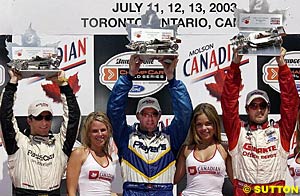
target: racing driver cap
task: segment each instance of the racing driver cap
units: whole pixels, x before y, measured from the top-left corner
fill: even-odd
[[[265,91],[257,89],[258,90],[254,90],[248,93],[246,99],[246,108],[254,99],[258,98],[262,98],[267,104],[270,104],[268,95],[267,94]]]
[[[144,108],[152,108],[156,110],[156,111],[160,113],[161,111],[161,109],[157,99],[152,97],[146,97],[142,99],[138,102],[137,111],[136,109],[136,114],[141,112]]]
[[[51,113],[52,115],[53,113],[52,109],[49,103],[45,101],[41,100],[38,100],[34,102],[30,104],[30,105],[28,109],[28,116],[30,116],[31,115],[36,117],[37,116],[41,113],[45,111],[47,111]]]

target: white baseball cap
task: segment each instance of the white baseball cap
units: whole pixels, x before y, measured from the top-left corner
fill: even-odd
[[[246,99],[246,106],[248,106],[253,100],[257,98],[262,98],[267,104],[271,103],[269,102],[269,98],[266,92],[262,90],[256,89],[258,90],[254,90],[248,93]]]
[[[36,117],[37,116],[41,113],[45,111],[47,111],[51,113],[52,115],[53,113],[52,109],[49,103],[45,101],[41,100],[38,100],[34,102],[30,104],[30,105],[28,109],[28,116],[30,116],[31,115]]]
[[[157,99],[152,97],[146,97],[142,99],[138,102],[138,104],[137,108],[136,113],[140,113],[144,108],[152,108],[156,110],[157,112],[161,112],[161,109]]]

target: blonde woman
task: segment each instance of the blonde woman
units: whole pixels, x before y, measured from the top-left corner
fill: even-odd
[[[73,151],[69,160],[67,168],[67,190],[69,196],[75,196],[77,191],[82,195],[87,196],[95,195],[110,196],[112,183],[115,178],[118,161],[112,158],[109,145],[112,134],[112,127],[105,113],[99,112],[92,112],[87,117],[83,125],[83,128],[81,134],[81,138],[82,146]]]

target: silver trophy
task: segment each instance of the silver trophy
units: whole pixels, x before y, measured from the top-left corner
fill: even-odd
[[[150,8],[145,14],[141,16],[141,24],[140,26],[132,24],[127,24],[126,30],[127,30],[130,43],[126,45],[127,48],[137,52],[142,60],[153,59],[175,59],[178,55],[177,51],[179,47],[178,43],[182,43],[180,39],[176,38],[177,30],[177,26],[160,27],[160,23],[161,21],[158,17],[155,11]]]
[[[61,58],[57,56],[53,57],[49,57],[43,58],[39,56],[37,56],[30,59],[14,59],[8,63],[8,66],[17,72],[21,74],[22,78],[36,77],[37,76],[49,77],[57,75],[60,72],[59,67],[61,60]]]
[[[38,76],[41,77],[49,77],[57,75],[60,72],[59,67],[62,58],[57,55],[58,42],[50,45],[41,45],[41,40],[40,38],[34,29],[33,30],[30,24],[28,29],[21,36],[21,44],[14,43],[11,47],[11,54],[12,60],[8,64],[9,67],[22,75],[22,78],[26,78]]]
[[[276,10],[272,12],[269,12],[269,7],[267,0],[262,0],[258,5],[256,1],[249,0],[250,2],[249,12],[241,9],[235,9],[235,16],[237,20],[237,26],[239,29],[239,33],[233,37],[230,41],[233,48],[237,49],[239,54],[257,55],[272,56],[276,56],[280,54],[282,41],[282,37],[286,35],[283,25],[285,11]]]
[[[266,55],[275,55],[280,53],[280,50],[282,42],[282,37],[287,35],[286,34],[284,29],[281,25],[280,27],[275,27],[268,29],[270,30],[263,31],[245,32],[241,32],[239,33],[230,40],[234,48],[238,50],[239,54],[245,54]]]

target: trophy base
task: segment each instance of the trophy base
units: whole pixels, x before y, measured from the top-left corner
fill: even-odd
[[[151,59],[162,60],[166,59],[167,60],[172,60],[178,57],[178,54],[176,53],[177,54],[173,53],[175,54],[169,53],[138,53],[139,56],[142,61],[143,59],[143,61]]]
[[[61,70],[21,70],[17,71],[22,75],[22,78],[39,77],[46,77],[44,78],[51,77],[59,75],[58,74]]]
[[[280,55],[282,40],[282,36],[286,35],[284,30],[283,27],[278,27],[276,28],[272,28],[266,31],[241,32],[240,32],[235,36],[231,39],[232,44],[234,48],[238,49],[238,54],[251,55],[273,56],[278,56]]]
[[[270,46],[272,47],[262,48],[242,48],[238,50],[238,54],[245,55],[249,55],[266,56],[279,56],[281,51],[281,46]]]

